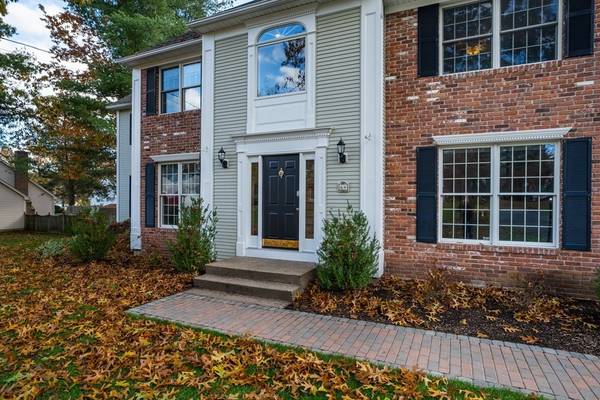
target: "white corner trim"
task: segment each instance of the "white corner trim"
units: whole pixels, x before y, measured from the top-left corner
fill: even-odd
[[[456,145],[479,144],[503,143],[526,142],[548,140],[560,140],[573,128],[569,127],[562,128],[557,128],[533,130],[498,132],[493,132],[473,134],[443,135],[435,136],[431,137],[436,145]]]
[[[384,124],[383,120],[384,110],[384,37],[385,33],[384,20],[384,6],[382,0],[363,0],[361,10],[361,112],[360,157],[360,207],[367,217],[373,233],[381,245],[376,276],[380,277],[384,273],[385,257],[383,248],[384,236],[384,142]]]
[[[158,163],[167,162],[184,161],[193,160],[198,160],[200,156],[200,152],[191,152],[189,153],[181,153],[169,154],[153,155],[149,157],[153,160]]]
[[[200,150],[201,196],[206,203],[211,207],[213,203],[214,177],[214,155],[213,151],[214,147],[214,50],[215,36],[212,34],[206,34],[203,38],[202,89],[202,111],[200,135]]]
[[[141,231],[141,70],[135,67],[132,71],[132,135],[131,158],[131,208],[130,212],[131,216],[130,246],[132,250],[141,250],[142,246]]]

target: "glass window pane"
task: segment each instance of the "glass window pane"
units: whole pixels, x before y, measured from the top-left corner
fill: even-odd
[[[314,160],[306,160],[306,181],[305,208],[306,212],[305,231],[305,237],[308,239],[314,239],[314,187]]]
[[[199,163],[193,162],[195,163],[186,163],[182,164],[182,194],[200,194],[200,178]]]
[[[162,91],[179,90],[179,67],[173,67],[175,68],[164,69],[162,70],[161,87]]]
[[[193,64],[188,64],[183,66],[183,87],[200,86],[201,84],[201,63],[195,63]]]
[[[179,196],[175,195],[169,196],[161,196],[161,205],[162,225],[174,226],[178,224],[179,210]]]
[[[162,164],[161,167],[161,194],[178,194],[178,164]]]
[[[489,240],[489,234],[490,196],[444,196],[442,202],[443,206],[442,213],[442,237],[450,239],[485,240]]]
[[[195,110],[201,108],[201,87],[196,87],[192,88],[184,89],[183,93],[184,97],[184,111]]]
[[[305,90],[305,38],[301,38],[263,46],[258,48],[258,96],[265,96],[297,92]]]
[[[256,236],[258,235],[258,224],[259,202],[259,166],[257,162],[253,162],[251,165],[251,235]]]
[[[163,92],[161,102],[161,113],[170,113],[179,112],[180,108],[179,91],[172,92]]]
[[[304,26],[300,24],[291,24],[269,29],[263,32],[259,38],[258,42],[260,43],[262,42],[280,39],[290,36],[297,35],[305,32]]]

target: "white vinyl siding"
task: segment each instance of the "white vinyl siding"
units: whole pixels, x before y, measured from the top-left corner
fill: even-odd
[[[361,53],[361,16],[359,7],[323,16],[317,17],[316,92],[316,127],[335,127],[329,139],[329,146],[327,150],[327,209],[345,208],[348,202],[357,209],[360,204],[360,181],[361,79],[360,57]],[[346,144],[347,164],[339,164],[336,144],[341,137]],[[349,193],[338,193],[337,184],[341,181],[347,181],[351,187]]]
[[[215,41],[214,84],[214,152],[212,156],[214,161],[214,205],[217,209],[218,219],[216,243],[218,258],[235,257],[237,234],[237,165],[236,148],[232,136],[246,134],[247,120],[247,51],[248,38],[246,34]],[[225,151],[228,162],[228,169],[222,168],[216,153],[222,146]]]
[[[118,139],[117,160],[118,165],[117,188],[117,198],[118,210],[117,221],[120,222],[130,219],[130,188],[131,166],[131,110],[119,111]]]
[[[2,184],[0,184],[0,231],[7,230],[19,230],[24,228],[24,223],[25,219],[24,215],[25,211],[25,201],[23,197],[9,188]]]

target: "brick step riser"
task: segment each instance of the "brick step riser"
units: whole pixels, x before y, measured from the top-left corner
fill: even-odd
[[[261,271],[256,271],[244,269],[226,268],[216,266],[206,265],[206,272],[209,274],[221,276],[248,279],[262,281],[282,283],[298,285],[304,288],[315,276],[314,272],[312,271],[300,276],[269,272]]]
[[[264,288],[259,288],[236,284],[204,280],[201,277],[194,279],[194,287],[224,292],[235,293],[250,296],[282,300],[291,302],[300,290],[280,290]]]

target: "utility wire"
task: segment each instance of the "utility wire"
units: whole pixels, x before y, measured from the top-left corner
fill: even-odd
[[[53,54],[50,51],[28,44],[10,39],[6,38],[0,38],[0,40],[3,40],[17,44],[32,48],[36,50],[44,52],[49,54]]]

